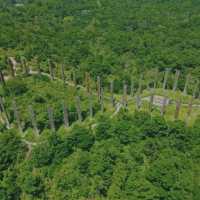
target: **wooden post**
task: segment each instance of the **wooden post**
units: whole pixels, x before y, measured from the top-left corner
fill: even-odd
[[[97,92],[98,100],[100,103],[101,99],[101,80],[99,75],[97,78]]]
[[[174,116],[175,120],[178,120],[180,112],[181,104],[181,100],[177,100],[179,101],[176,101],[176,105],[175,114]]]
[[[154,90],[155,90],[158,84],[159,78],[159,72],[157,68],[156,71],[154,75],[155,75],[155,77],[153,81],[153,86]]]
[[[8,60],[8,64],[9,62],[11,72],[11,76],[14,77],[16,76],[16,67],[17,63],[15,59],[13,57],[9,57]]]
[[[82,118],[81,105],[80,97],[78,95],[76,98],[76,108],[78,116],[78,120],[81,122],[83,119]]]
[[[2,71],[1,69],[0,72],[0,81],[4,87],[6,85],[3,72]]]
[[[151,92],[149,104],[149,108],[150,112],[152,112],[154,100],[154,91],[155,90],[151,89]]]
[[[113,107],[115,106],[114,97],[114,83],[113,79],[110,83],[110,96],[111,94],[110,99],[111,103]]]
[[[163,88],[165,91],[166,88],[169,75],[170,69],[168,68],[165,70],[165,74],[163,84]]]
[[[48,111],[49,125],[52,132],[55,132],[55,123],[54,119],[53,110],[51,107],[48,107]]]
[[[63,117],[64,125],[66,128],[69,127],[69,115],[66,103],[64,101],[63,103]]]
[[[104,112],[104,89],[102,88],[99,90],[101,91],[100,98],[101,112]]]
[[[199,80],[197,80],[197,81],[194,88],[193,93],[192,97],[193,95],[193,98],[196,98],[196,94],[199,86]]]
[[[10,124],[8,114],[5,108],[4,103],[2,97],[0,97],[0,105],[2,112],[3,113],[4,113],[5,118],[6,126],[9,130],[10,127]]]
[[[54,73],[54,67],[55,67],[53,62],[50,60],[49,61],[49,71],[52,82],[55,78]]]
[[[85,74],[85,84],[87,92],[90,93],[90,75],[87,71]]]
[[[165,96],[162,102],[161,111],[161,116],[164,116],[166,112],[167,96]]]
[[[77,86],[76,75],[76,73],[74,69],[72,72],[72,80],[75,87]]]
[[[134,82],[132,78],[131,80],[131,87],[130,94],[132,98],[134,95]]]
[[[30,71],[29,65],[28,67],[25,57],[22,61],[23,61],[23,65],[25,70],[25,74],[28,75],[29,75]]]
[[[93,108],[92,95],[90,91],[89,94],[89,114],[91,119],[93,116]]]
[[[30,104],[29,107],[29,112],[32,125],[32,127],[33,127],[35,132],[38,137],[39,133],[39,132],[36,119],[35,113],[32,106]]]
[[[142,77],[144,76],[141,75],[139,80],[139,84],[138,91],[137,91],[140,95],[142,91]]]
[[[136,97],[136,109],[139,110],[140,110],[142,103],[140,94],[137,94]]]
[[[176,91],[177,90],[178,82],[180,74],[180,71],[178,70],[176,70],[174,82],[173,87],[173,91]]]
[[[190,78],[190,76],[192,75],[188,74],[186,78],[186,80],[183,93],[185,94],[183,95],[187,95],[188,84],[189,84],[191,76]]]
[[[22,133],[23,131],[20,119],[19,112],[17,106],[15,98],[13,101],[13,108],[14,114],[14,118],[16,121],[19,131]]]
[[[42,73],[41,67],[39,63],[38,64],[38,75],[41,75]]]
[[[185,123],[188,124],[189,119],[191,115],[193,106],[193,99],[194,101],[193,96],[190,100],[190,101],[188,105],[188,109],[185,120]]]
[[[125,108],[126,108],[128,103],[127,102],[127,85],[125,81],[123,81],[123,90],[122,103]]]
[[[64,67],[64,64],[62,64],[61,67],[61,75],[63,82],[64,86],[66,82],[65,70]]]

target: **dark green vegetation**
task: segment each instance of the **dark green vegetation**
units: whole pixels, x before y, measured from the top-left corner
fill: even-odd
[[[198,200],[200,195],[200,120],[195,118],[192,126],[188,127],[181,121],[172,122],[156,116],[160,111],[156,109],[151,117],[148,112],[131,112],[136,109],[132,104],[129,112],[123,111],[111,119],[109,112],[99,113],[100,107],[95,96],[93,96],[93,106],[95,117],[88,119],[88,97],[84,90],[69,85],[64,87],[61,81],[50,81],[47,76],[25,76],[20,72],[14,79],[8,78],[9,70],[7,60],[10,56],[15,57],[19,64],[21,58],[25,58],[31,69],[37,71],[39,66],[43,72],[49,72],[48,59],[56,63],[56,76],[61,78],[60,65],[64,64],[68,80],[72,71],[76,72],[76,78],[78,83],[84,84],[85,72],[89,72],[93,80],[90,87],[96,88],[96,77],[101,75],[105,89],[105,96],[108,95],[110,79],[115,81],[116,98],[121,99],[123,84],[124,79],[130,87],[130,80],[134,78],[135,88],[139,86],[138,80],[142,72],[144,76],[141,88],[145,89],[147,85],[157,81],[158,88],[162,88],[163,72],[166,67],[172,68],[173,74],[177,68],[181,70],[181,75],[179,80],[177,98],[181,95],[179,90],[184,88],[186,74],[191,73],[194,78],[188,87],[188,93],[192,94],[195,87],[195,82],[200,76],[200,0],[195,0],[24,0],[0,0],[0,69],[8,79],[5,86],[1,87],[0,94],[4,99],[5,107],[8,113],[12,128],[8,131],[4,125],[0,124],[0,200]],[[30,117],[27,110],[28,105],[32,105],[37,116],[37,124],[41,135],[36,135],[31,127]],[[15,97],[24,133],[18,131],[12,107],[12,101]],[[69,120],[71,126],[67,128],[63,127],[62,103],[64,99],[67,104],[70,115]],[[76,122],[77,116],[74,100],[77,95],[81,97],[81,106],[84,122]],[[50,131],[47,109],[48,105],[54,109],[56,132]],[[167,87],[169,93],[173,86],[174,76],[170,75]],[[110,105],[105,102],[106,111],[111,111]],[[174,108],[169,108],[170,116],[174,113]]]
[[[50,58],[59,63],[65,62],[67,68],[75,68],[80,71],[90,71],[93,76],[100,74],[104,76],[111,74],[123,79],[140,72],[148,71],[153,68],[165,69],[166,67],[182,69],[184,71],[190,71],[199,77],[200,55],[200,43],[199,39],[200,31],[200,11],[199,0],[139,0],[80,0],[76,1],[70,0],[25,0],[18,1],[4,0],[0,0],[0,25],[1,29],[0,40],[0,47],[2,59],[2,67],[5,67],[4,62],[4,56],[8,55],[25,56],[30,63],[35,60],[41,64],[44,70],[47,63],[47,59]],[[22,5],[11,3],[13,2],[25,3]]]
[[[27,150],[27,146],[14,130],[8,131],[0,135],[0,151],[1,155],[0,164],[1,173],[0,190],[0,197],[2,200],[13,199],[42,199],[63,200],[67,199],[74,200],[98,199],[129,200],[135,199],[148,200],[159,200],[163,199],[170,200],[197,200],[199,196],[200,187],[199,183],[200,179],[199,170],[200,159],[199,158],[199,137],[200,131],[199,122],[196,122],[193,128],[186,128],[182,122],[167,123],[160,117],[151,117],[146,113],[136,113],[133,115],[121,113],[118,117],[111,119],[105,115],[96,120],[96,126],[94,127],[89,124],[75,125],[68,130],[60,129],[56,134],[46,131],[38,140],[31,152]]]

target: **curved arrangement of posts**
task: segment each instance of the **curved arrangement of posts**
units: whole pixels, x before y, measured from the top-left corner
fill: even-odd
[[[64,65],[61,66],[61,77],[57,77],[55,73],[56,65],[51,61],[49,61],[49,73],[42,72],[39,66],[37,71],[32,71],[27,64],[25,59],[21,59],[21,64],[20,64],[22,72],[27,75],[39,75],[48,76],[51,81],[63,81],[64,86],[67,85],[78,87],[85,91],[88,97],[89,103],[88,113],[91,119],[95,114],[93,108],[92,96],[96,97],[98,102],[100,105],[100,111],[103,112],[105,111],[105,102],[108,102],[114,109],[114,113],[112,116],[116,115],[120,110],[122,108],[129,109],[129,104],[134,103],[134,108],[137,110],[141,110],[144,101],[148,102],[148,109],[150,113],[153,112],[154,108],[156,107],[160,109],[160,113],[163,117],[166,112],[166,107],[170,104],[170,100],[167,95],[161,96],[156,95],[155,91],[157,85],[156,80],[153,80],[153,87],[148,84],[147,88],[143,88],[142,81],[143,83],[143,76],[141,75],[137,89],[135,86],[133,77],[131,80],[130,86],[126,81],[123,81],[122,92],[120,98],[116,98],[114,91],[115,87],[114,80],[111,79],[107,94],[105,91],[105,87],[103,87],[102,80],[100,76],[97,77],[95,81],[91,79],[89,72],[85,74],[84,85],[78,85],[75,71],[73,71],[71,80],[69,82],[65,74]],[[197,92],[199,88],[199,82],[197,81],[193,88],[193,93],[189,102],[186,106],[188,107],[185,119],[186,124],[191,116],[194,105],[195,106],[200,106],[200,105],[195,105],[194,102],[195,98],[197,98]],[[11,123],[10,117],[7,110],[5,106],[4,98],[0,96],[0,101],[1,119],[8,129],[12,127],[13,120]],[[21,121],[20,114],[16,100],[14,98],[12,108],[14,116],[14,121],[18,128],[20,132],[25,131]],[[30,118],[31,125],[37,135],[40,133],[37,123],[37,117],[32,105],[27,105]],[[47,109],[49,125],[48,127],[54,132],[56,131],[54,112],[53,108],[49,106]],[[63,123],[65,127],[70,127],[69,118],[70,114],[68,110],[66,102],[62,102],[63,118]],[[77,119],[80,122],[84,120],[82,113],[81,107],[81,100],[79,96],[75,96],[75,105],[76,109]],[[10,67],[10,77],[13,78],[17,76],[17,63],[13,57],[8,58],[8,63]],[[180,112],[182,104],[181,99],[177,99],[173,102],[175,106],[174,115],[174,119],[177,120],[179,119]],[[166,69],[163,79],[162,86],[162,90],[164,91],[167,89],[168,81],[170,74],[170,69]],[[180,75],[180,71],[176,70],[175,74],[173,74],[174,78],[172,89],[175,92],[178,88],[178,84]],[[188,92],[188,88],[191,79],[191,75],[187,75],[183,91],[182,92],[185,96]],[[0,81],[3,86],[7,85],[6,84],[6,78],[4,77],[4,73],[0,70]],[[149,92],[149,97],[143,97],[142,94],[144,89],[147,89]],[[91,82],[96,82],[96,88],[94,91],[91,86]]]

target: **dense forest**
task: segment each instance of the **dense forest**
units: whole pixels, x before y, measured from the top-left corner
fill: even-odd
[[[1,29],[0,38],[0,46],[2,61],[1,67],[5,67],[4,56],[12,55],[25,57],[30,62],[36,59],[44,68],[47,64],[47,59],[51,58],[58,63],[65,63],[67,68],[74,68],[83,71],[90,71],[95,77],[97,74],[104,75],[115,75],[124,78],[130,75],[156,68],[163,70],[167,67],[191,72],[199,77],[200,75],[199,70],[200,62],[199,51],[200,43],[199,39],[200,31],[199,0],[140,0],[80,0],[76,1],[68,0],[24,0],[19,1],[15,0],[0,0],[0,25]]]
[[[90,125],[83,125],[77,124],[69,130],[60,129],[55,135],[48,131],[44,132],[30,154],[25,144],[15,130],[7,131],[0,136],[0,171],[1,169],[0,196],[1,199],[54,199],[64,200],[68,199],[72,200],[83,199],[102,199],[125,200],[123,199],[159,200],[163,199],[170,200],[195,200],[199,199],[200,192],[199,171],[200,160],[199,155],[199,136],[200,132],[199,121],[197,121],[193,128],[186,128],[182,122],[167,123],[160,117],[152,117],[146,113],[136,113],[132,115],[126,113],[122,113],[112,120],[106,116],[101,116],[97,119],[95,128]]]
[[[49,0],[0,0],[0,147],[0,200],[198,200],[200,195],[200,93],[199,89],[200,67],[200,0]],[[170,101],[169,105],[161,107],[152,104],[156,95]],[[16,71],[12,73],[10,59],[16,61]],[[141,101],[141,107],[135,104],[137,100]],[[170,70],[167,78],[166,68]],[[165,80],[167,85],[162,87]],[[174,81],[176,85],[174,90]]]

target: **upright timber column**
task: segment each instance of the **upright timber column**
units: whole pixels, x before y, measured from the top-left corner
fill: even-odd
[[[181,100],[180,99],[177,101],[176,102],[175,115],[174,116],[175,120],[178,120],[180,112],[181,104]]]
[[[81,122],[83,120],[82,116],[81,107],[81,103],[80,98],[78,95],[76,98],[76,108],[78,116],[78,120]]]
[[[13,108],[14,114],[14,118],[16,121],[19,131],[22,133],[23,131],[20,119],[19,112],[17,106],[15,98],[13,101]]]
[[[162,102],[161,109],[161,116],[164,116],[166,112],[167,96],[164,96],[164,98]]]
[[[101,79],[99,75],[97,78],[97,92],[98,100],[100,103],[101,99]]]
[[[189,73],[186,78],[186,80],[183,93],[185,94],[183,95],[187,95],[187,91],[190,80],[191,76]]]
[[[87,92],[90,93],[90,75],[87,71],[85,74],[85,84]]]
[[[115,106],[114,97],[114,80],[111,80],[110,85],[110,100],[113,107]]]
[[[104,112],[104,89],[102,87],[100,90],[101,92],[101,93],[100,97],[101,95],[100,99],[101,111],[102,112]]]
[[[35,132],[38,137],[39,133],[39,132],[36,119],[35,113],[32,106],[30,104],[29,106],[29,110],[31,122]]]
[[[69,115],[67,106],[65,102],[63,100],[63,117],[64,125],[66,128],[69,127]]]
[[[93,108],[92,95],[90,91],[89,94],[89,114],[91,119],[93,116]]]
[[[48,107],[48,111],[49,125],[50,127],[52,132],[55,132],[55,123],[54,119],[53,110],[51,107]]]
[[[9,62],[11,72],[11,76],[14,77],[16,76],[16,68],[17,64],[16,60],[12,57],[9,57],[8,60],[8,64]]]
[[[25,74],[28,75],[29,75],[30,71],[30,69],[27,63],[26,58],[21,58],[21,62],[23,66],[24,71],[25,69]]]
[[[4,112],[6,126],[8,129],[10,128],[10,124],[8,114],[5,108],[3,99],[4,98],[0,97],[0,107],[3,114]]]
[[[130,94],[132,98],[134,95],[134,81],[132,77],[131,82],[131,87]]]
[[[140,95],[142,91],[142,83],[143,75],[140,75],[139,84],[138,91],[137,91]]]
[[[168,67],[165,71],[164,79],[163,84],[163,88],[165,91],[167,84],[168,78],[169,76],[170,70]]]
[[[66,83],[66,78],[65,73],[64,64],[62,64],[61,67],[61,75],[63,82],[64,86]]]
[[[178,70],[176,70],[174,82],[173,87],[173,91],[176,91],[177,90],[178,82],[180,74],[180,71]]]
[[[190,100],[189,104],[188,105],[188,109],[185,120],[185,122],[188,126],[189,119],[192,113],[193,103],[193,99],[194,101],[193,96]]]
[[[7,85],[6,84],[4,77],[4,75],[1,69],[0,72],[0,81],[3,86]]]
[[[135,98],[136,102],[136,110],[140,110],[142,104],[141,97],[139,93],[136,94],[136,100]]]
[[[194,87],[193,94],[192,93],[193,98],[196,98],[196,95],[198,90],[199,84],[199,80],[197,80]]]
[[[151,113],[153,109],[154,97],[154,89],[151,89],[150,97],[149,106],[149,110]]]
[[[75,87],[77,86],[76,73],[74,69],[72,72],[72,80]]]
[[[122,103],[124,108],[126,108],[128,103],[127,102],[127,85],[125,81],[123,81],[123,92]]]
[[[53,62],[50,60],[49,61],[49,71],[52,82],[55,78],[54,71],[55,66]]]

